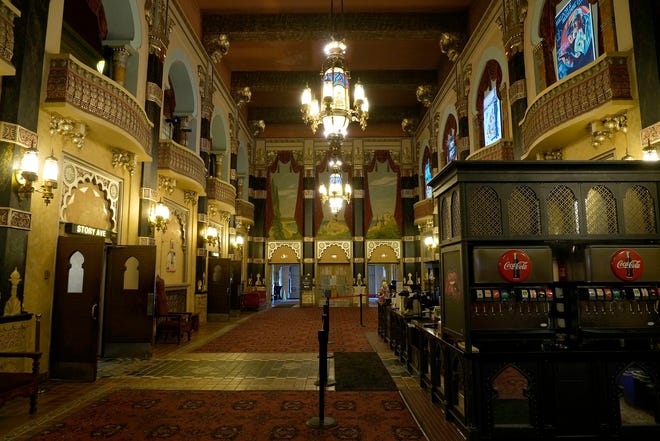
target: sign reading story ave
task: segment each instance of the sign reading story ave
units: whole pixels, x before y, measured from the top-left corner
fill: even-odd
[[[506,280],[513,283],[524,282],[529,276],[532,269],[532,264],[531,260],[527,254],[520,250],[508,250],[499,258],[498,265],[498,269],[501,276]]]
[[[107,238],[111,237],[112,233],[111,231],[93,227],[80,224],[70,223],[65,224],[65,230],[67,233],[74,234],[92,236]]]

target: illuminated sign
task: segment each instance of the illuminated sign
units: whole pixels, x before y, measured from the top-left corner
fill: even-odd
[[[85,225],[72,223],[67,223],[65,227],[66,232],[72,234],[110,238],[113,232],[106,230],[102,229]]]

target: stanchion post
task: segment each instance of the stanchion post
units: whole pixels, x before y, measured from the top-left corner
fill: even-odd
[[[306,425],[316,428],[327,428],[335,426],[336,422],[333,418],[325,416],[325,390],[327,386],[328,380],[327,355],[328,339],[328,332],[324,330],[318,330],[319,350],[319,415],[308,420]],[[327,319],[327,315],[324,315],[324,324]]]
[[[360,326],[364,326],[363,321],[363,305],[362,292],[359,293],[360,315]]]

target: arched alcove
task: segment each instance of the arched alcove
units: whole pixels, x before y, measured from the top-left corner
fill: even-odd
[[[197,149],[197,118],[199,106],[197,88],[197,81],[190,63],[186,55],[182,50],[178,48],[168,52],[164,68],[164,95],[162,133],[161,137],[170,138],[194,151]]]
[[[112,51],[121,47],[128,51],[129,55],[126,61],[126,69],[124,83],[124,87],[135,96],[137,92],[137,84],[140,58],[138,52],[142,45],[143,34],[142,29],[142,21],[139,14],[140,9],[136,0],[103,0],[103,4],[108,28],[108,32],[103,44],[106,49],[106,63],[112,62]]]

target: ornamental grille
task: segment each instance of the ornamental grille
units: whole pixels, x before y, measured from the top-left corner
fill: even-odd
[[[577,200],[573,191],[568,187],[560,185],[553,188],[548,196],[546,202],[548,218],[548,234],[553,235],[562,235],[579,234],[578,215],[578,207]]]
[[[508,201],[509,230],[511,235],[518,235],[522,236],[537,235],[541,235],[540,210],[540,203],[534,191],[528,186],[517,186],[512,192]]]
[[[451,219],[452,237],[459,237],[461,234],[461,227],[460,204],[459,195],[458,191],[452,193],[451,200]]]
[[[502,236],[501,205],[497,192],[492,187],[486,186],[481,186],[474,189],[470,195],[469,202],[469,214],[468,221],[470,228],[470,233],[474,236]]]
[[[591,188],[587,194],[587,197],[585,202],[587,234],[614,234],[618,232],[617,217],[616,200],[612,192],[606,186],[598,185]]]
[[[443,198],[441,206],[441,216],[442,220],[441,224],[442,234],[442,240],[447,240],[451,238],[451,216],[449,211],[449,207],[447,201],[448,198]]]
[[[627,234],[655,234],[657,230],[655,207],[655,202],[650,192],[646,187],[639,185],[634,185],[627,190],[623,201],[625,232]]]

